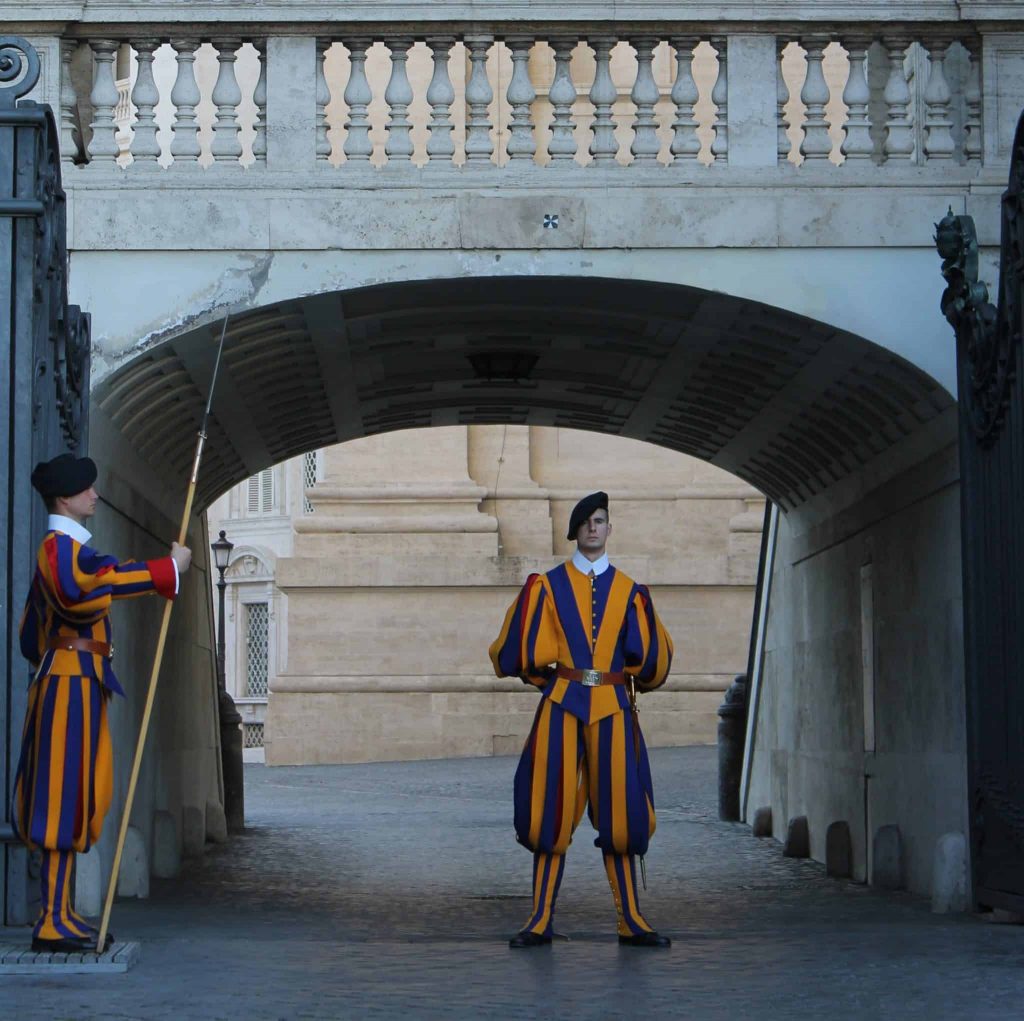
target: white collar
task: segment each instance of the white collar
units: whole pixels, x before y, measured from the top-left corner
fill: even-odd
[[[596,577],[604,573],[610,566],[609,559],[607,553],[603,554],[598,560],[592,562],[585,557],[577,548],[572,557],[572,563],[582,574],[588,575],[592,570]]]
[[[92,537],[91,533],[82,525],[73,519],[62,515],[50,514],[48,518],[47,527],[48,531],[57,531],[66,534],[76,541],[83,545],[87,544]]]

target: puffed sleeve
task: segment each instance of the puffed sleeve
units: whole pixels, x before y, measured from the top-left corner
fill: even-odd
[[[23,656],[34,668],[39,664],[45,651],[45,635],[42,628],[43,611],[45,607],[38,580],[34,578],[24,609],[19,628],[20,647]]]
[[[638,690],[650,691],[664,684],[670,670],[673,653],[673,644],[670,636],[656,612],[647,586],[636,585],[627,613],[625,651],[626,672],[634,677]]]
[[[489,654],[496,676],[518,676],[525,682],[544,688],[550,678],[551,668],[558,656],[557,633],[551,597],[540,575],[532,574],[527,579],[521,591],[507,612],[499,635],[490,647]]]
[[[116,558],[103,555],[63,534],[53,534],[45,540],[40,551],[39,566],[43,594],[61,616],[84,623],[98,619],[109,609],[112,600],[155,593],[173,600],[176,593],[177,575],[173,561],[170,557],[143,562],[119,562]]]

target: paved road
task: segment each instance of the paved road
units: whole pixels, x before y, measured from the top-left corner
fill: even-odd
[[[508,758],[301,768],[246,767],[248,834],[190,864],[179,881],[156,882],[149,902],[119,902],[114,915],[117,936],[142,940],[142,962],[126,976],[2,979],[2,1017],[61,1019],[198,1019],[479,1018],[896,1019],[1024,1018],[1024,927],[988,925],[972,917],[936,917],[918,897],[879,893],[826,878],[820,865],[783,859],[778,843],[754,840],[746,827],[716,821],[714,749],[688,748],[653,753],[660,824],[648,858],[650,889],[642,903],[650,920],[676,940],[669,952],[620,948],[614,937],[614,908],[586,820],[569,855],[556,927],[571,940],[535,951],[509,951],[506,941],[528,915],[530,858],[512,839],[509,793],[514,761]]]

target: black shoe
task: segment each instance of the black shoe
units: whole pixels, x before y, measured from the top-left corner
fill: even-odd
[[[508,941],[511,948],[530,948],[549,944],[553,941],[550,935],[542,935],[528,930],[524,930]]]
[[[667,948],[671,946],[671,939],[654,931],[650,931],[628,936],[619,935],[618,939],[620,944],[625,945],[641,947],[646,947]]]
[[[32,952],[69,953],[91,952],[95,950],[95,939],[88,937],[68,937],[53,939],[34,937],[31,946]]]

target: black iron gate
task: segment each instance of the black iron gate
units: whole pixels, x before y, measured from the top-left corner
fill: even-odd
[[[90,336],[88,316],[67,303],[65,197],[61,186],[59,142],[54,117],[49,107],[22,99],[39,79],[39,57],[24,39],[0,36],[0,356],[3,360],[0,388],[5,404],[0,411],[0,524],[4,552],[0,602],[0,772],[3,796],[0,837],[3,856],[0,891],[6,925],[27,922],[30,909],[26,881],[29,863],[23,848],[11,839],[11,791],[28,683],[27,665],[18,652],[17,629],[32,566],[35,543],[45,528],[45,510],[27,482],[34,463],[66,450],[85,451],[87,440]]]
[[[986,286],[978,280],[978,247],[972,218],[951,213],[938,225],[936,239],[947,284],[941,309],[956,331],[960,420],[960,447],[970,819],[975,898],[978,904],[1024,912],[1024,376],[1021,372],[1022,291],[1024,275],[1024,115],[1014,139],[1008,188],[1003,197],[1000,274],[997,307],[990,303]]]

